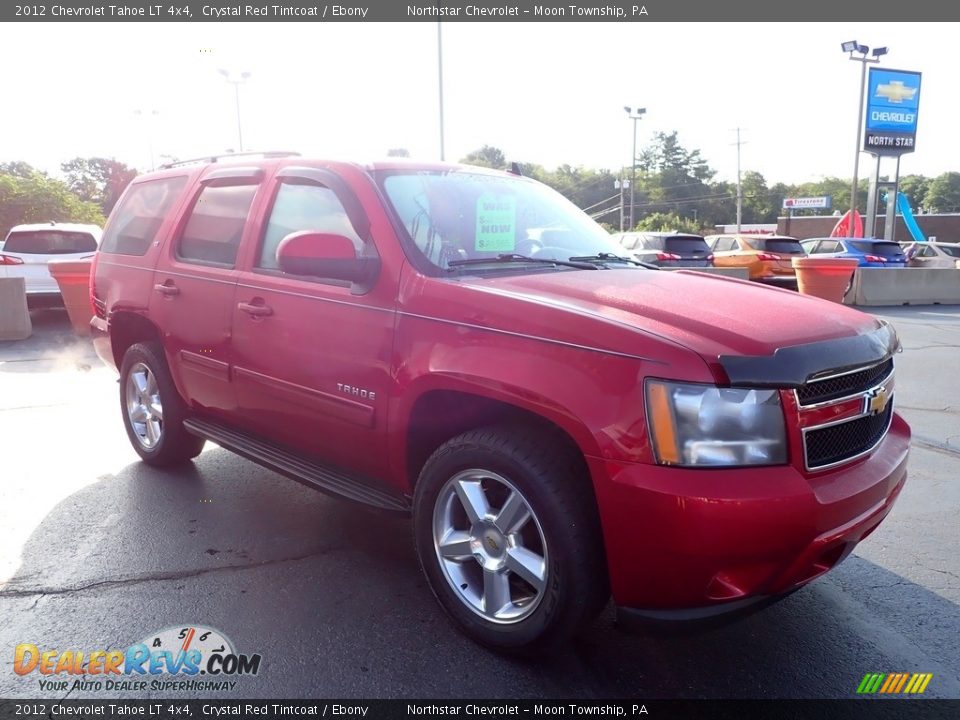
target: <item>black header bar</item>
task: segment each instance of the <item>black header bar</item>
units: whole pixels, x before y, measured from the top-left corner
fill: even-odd
[[[960,20],[960,3],[948,3],[941,0],[913,0],[909,4],[898,0],[805,0],[801,3],[781,3],[768,0],[612,0],[602,2],[503,0],[469,2],[462,0],[435,2],[392,0],[325,2],[318,0],[268,0],[256,2],[139,0],[65,0],[42,2],[4,2],[0,8],[0,22],[256,22],[437,22],[731,22],[770,21],[810,22],[903,22]],[[736,44],[736,36],[728,40]],[[775,44],[768,47],[775,53]]]
[[[218,699],[212,700],[157,699],[145,700],[114,699],[96,700],[0,700],[0,718],[106,718],[144,718],[158,720],[217,718],[238,718],[242,720],[262,720],[318,718],[329,720],[404,720],[429,719],[508,720],[512,718],[623,718],[659,720],[743,720],[780,718],[792,720],[936,720],[960,717],[960,700],[937,700],[915,697],[884,701],[866,697],[841,700],[704,700],[696,701],[652,700],[447,700],[283,700]]]

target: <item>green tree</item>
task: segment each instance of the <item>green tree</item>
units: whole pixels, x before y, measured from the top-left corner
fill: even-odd
[[[47,175],[24,161],[12,161],[8,162],[0,163],[0,175],[8,175],[23,178],[29,178],[36,174],[43,175]]]
[[[3,237],[12,226],[25,223],[52,222],[74,222],[104,225],[105,219],[99,205],[81,200],[61,181],[37,173],[28,178],[0,174],[0,237]]]
[[[637,177],[635,218],[647,213],[670,213],[687,218],[695,224],[709,225],[716,222],[714,201],[720,199],[716,188],[711,187],[710,180],[715,174],[702,157],[699,150],[689,150],[680,145],[676,132],[668,133],[657,132],[649,146],[643,149],[638,157],[638,167],[640,171]]]
[[[938,176],[931,181],[923,202],[924,208],[931,212],[947,213],[960,211],[960,172],[947,172]]]
[[[743,198],[742,209],[742,223],[775,223],[779,208],[779,203],[775,204],[774,200],[762,174],[754,171],[747,171],[742,174],[741,181]]]
[[[923,205],[931,184],[931,179],[921,175],[905,175],[899,179],[899,191],[905,195],[911,205],[915,210]]]
[[[116,160],[96,157],[88,158],[78,157],[61,164],[61,168],[66,176],[68,187],[82,200],[95,203],[100,206],[104,215],[108,215],[126,187],[137,176],[137,171]]]
[[[502,150],[493,146],[485,145],[481,148],[473,151],[459,161],[462,163],[472,165],[497,169],[504,169],[507,163],[504,154]]]
[[[674,231],[698,234],[700,230],[699,224],[687,218],[681,217],[675,213],[666,213],[658,212],[647,215],[637,223],[636,229],[654,232],[669,232]]]

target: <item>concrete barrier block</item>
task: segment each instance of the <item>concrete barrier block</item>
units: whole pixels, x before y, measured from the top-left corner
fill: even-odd
[[[851,286],[844,299],[845,304],[868,306],[928,305],[934,304],[960,305],[960,269],[938,268],[857,268]]]
[[[680,267],[672,268],[661,268],[662,270],[675,271],[686,271],[697,272],[706,274],[719,275],[741,279],[749,279],[749,270],[746,268],[724,267],[708,267],[700,268]]]
[[[28,338],[32,333],[32,325],[27,304],[24,278],[0,278],[0,340],[20,340]]]

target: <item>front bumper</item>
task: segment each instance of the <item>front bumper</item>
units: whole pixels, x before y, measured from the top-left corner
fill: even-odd
[[[589,458],[602,519],[612,593],[622,615],[661,622],[709,618],[750,609],[797,589],[839,564],[887,516],[905,481],[910,432],[905,422],[896,414],[886,437],[869,456],[823,473],[806,473],[794,466],[728,469],[697,469],[665,467]]]

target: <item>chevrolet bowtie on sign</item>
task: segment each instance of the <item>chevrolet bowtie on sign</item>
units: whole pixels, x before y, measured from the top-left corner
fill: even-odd
[[[921,76],[918,72],[870,68],[868,100],[865,122],[864,150],[877,155],[898,155],[913,151],[915,147],[920,93]]]

